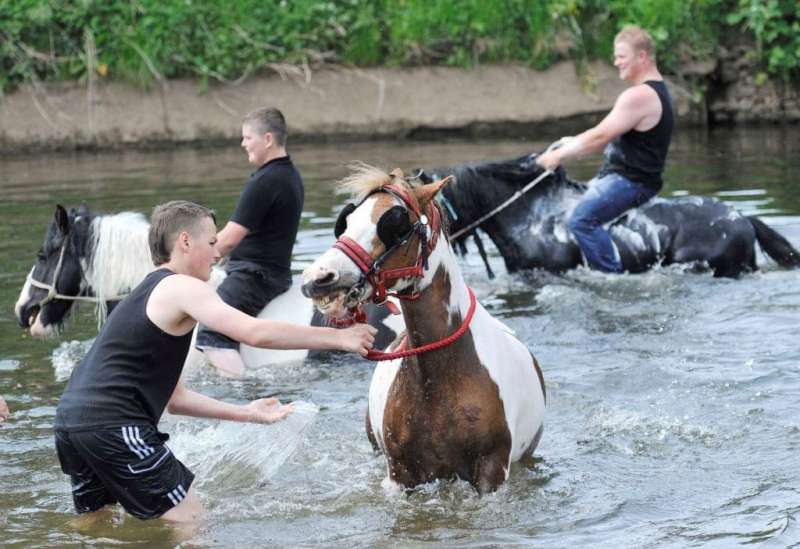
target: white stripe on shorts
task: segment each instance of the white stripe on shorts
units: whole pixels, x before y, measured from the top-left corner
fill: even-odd
[[[135,443],[129,435],[128,431],[129,427],[122,426],[122,434],[125,441],[128,447],[139,459],[144,459],[145,455],[135,444]]]
[[[144,442],[140,435],[139,426],[134,427],[136,440],[139,442],[140,446],[147,455],[154,454],[155,450]]]

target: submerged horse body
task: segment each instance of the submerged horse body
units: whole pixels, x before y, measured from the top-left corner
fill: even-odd
[[[56,334],[71,312],[75,302],[90,302],[95,306],[99,325],[103,322],[108,311],[154,268],[147,240],[150,226],[142,214],[126,212],[110,215],[95,215],[84,205],[69,211],[58,205],[34,264],[27,277],[15,307],[15,315],[21,327],[29,329],[34,337],[46,337]],[[259,313],[259,318],[268,318],[302,324],[323,325],[327,322],[300,293],[298,285],[294,285],[287,292],[275,298]],[[252,347],[242,344],[241,351],[244,362],[250,367],[302,359],[308,353],[303,350],[271,350]],[[384,349],[402,327],[382,308],[372,308],[369,322],[379,328],[375,345]],[[215,269],[210,283],[219,284],[225,274],[221,269]],[[193,364],[200,358],[194,351],[187,359],[187,364]]]
[[[305,270],[303,290],[324,312],[338,317],[370,300],[379,302],[394,294],[400,301],[408,333],[389,348],[389,354],[380,356],[370,385],[366,432],[375,447],[386,455],[389,480],[408,488],[437,479],[461,478],[471,483],[480,492],[492,491],[507,479],[510,463],[535,450],[542,432],[545,403],[544,382],[538,363],[525,345],[475,301],[474,295],[464,282],[433,198],[445,182],[410,188],[399,171],[390,175],[364,166],[346,181],[363,200],[344,209],[337,225],[337,243]]]
[[[610,223],[609,230],[627,272],[640,273],[658,265],[685,263],[711,268],[715,276],[734,277],[757,269],[755,245],[756,240],[765,253],[783,267],[800,267],[800,255],[787,240],[756,217],[743,215],[732,207],[714,198],[686,196],[671,198],[654,198]],[[570,180],[561,168],[552,175],[545,178],[509,206],[479,225],[502,254],[508,272],[536,268],[560,273],[583,264],[581,252],[568,227],[569,216],[587,188],[585,184]],[[443,197],[451,218],[452,232],[465,228],[541,175],[543,170],[532,155],[504,161],[469,164],[422,172],[423,180],[431,181],[454,174],[457,183],[444,188]],[[470,229],[457,243],[463,248],[465,237],[475,235],[482,252],[482,246],[476,232]]]

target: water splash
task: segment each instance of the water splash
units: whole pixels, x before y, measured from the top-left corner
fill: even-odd
[[[67,342],[63,342],[52,352],[51,361],[54,369],[54,373],[56,381],[60,382],[68,380],[75,366],[77,366],[87,353],[94,341],[94,338],[86,341],[79,341],[75,340]]]
[[[164,430],[172,433],[169,444],[176,456],[195,472],[199,484],[214,491],[257,486],[267,482],[292,455],[302,440],[306,430],[314,421],[319,409],[315,404],[296,400],[294,411],[285,420],[269,425],[221,421],[210,424],[200,424],[195,420],[181,420],[173,426],[165,426]]]

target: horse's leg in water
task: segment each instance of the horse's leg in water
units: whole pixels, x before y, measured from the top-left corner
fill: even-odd
[[[490,454],[481,456],[477,458],[474,464],[474,472],[471,484],[475,487],[479,494],[483,494],[495,491],[499,486],[505,482],[506,476],[506,467],[508,463],[508,452],[506,448],[504,451],[497,451]]]
[[[372,446],[374,451],[379,452],[380,448],[374,433],[372,429],[371,421],[369,411],[369,405],[366,412],[365,423],[366,433],[369,440]]]
[[[223,377],[238,378],[243,378],[245,371],[245,365],[238,350],[233,349],[211,348],[205,348],[204,353],[209,361],[219,372]]]

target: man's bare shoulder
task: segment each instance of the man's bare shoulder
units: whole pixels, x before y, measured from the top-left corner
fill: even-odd
[[[186,300],[196,299],[201,297],[208,293],[213,293],[213,291],[207,283],[195,277],[179,273],[177,273],[162,279],[153,290],[152,297],[159,301],[166,300],[172,303],[181,303]]]
[[[660,104],[658,95],[652,87],[643,83],[628,88],[619,95],[618,102],[621,106],[632,108],[645,108]]]
[[[173,335],[182,335],[194,326],[194,321],[191,310],[217,295],[205,282],[191,276],[176,273],[161,280],[154,289],[148,301],[146,312],[151,321],[164,331]]]

